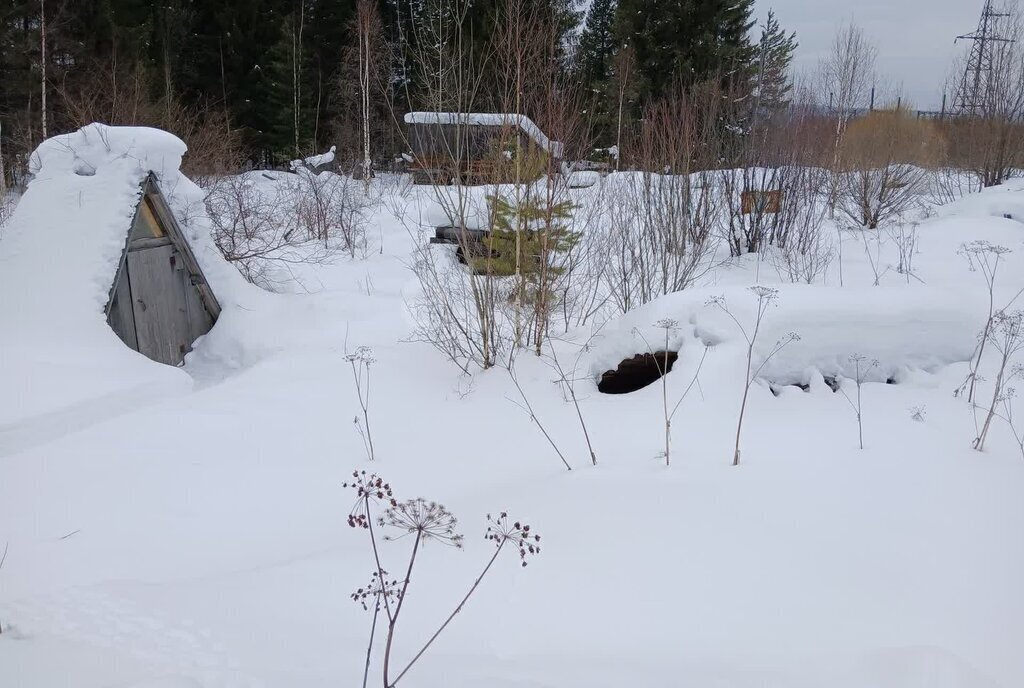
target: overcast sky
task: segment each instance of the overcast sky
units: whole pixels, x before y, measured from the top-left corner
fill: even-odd
[[[774,9],[781,25],[789,31],[796,31],[799,44],[795,60],[797,69],[813,69],[828,52],[837,26],[852,19],[878,47],[877,67],[882,76],[902,88],[903,93],[920,109],[937,109],[941,103],[942,89],[954,56],[966,50],[968,44],[962,41],[954,45],[955,36],[973,31],[977,23],[985,0],[755,0],[755,13],[759,21],[763,20],[769,9]]]

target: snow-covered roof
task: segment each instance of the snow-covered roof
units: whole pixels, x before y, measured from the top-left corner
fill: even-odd
[[[124,345],[107,324],[104,311],[142,191],[142,182],[153,172],[205,276],[224,307],[233,302],[246,283],[222,257],[212,240],[202,191],[178,171],[187,146],[177,137],[156,129],[90,124],[79,131],[45,140],[30,157],[31,182],[12,215],[0,245],[0,321],[11,335],[5,339],[0,360],[0,424],[51,410],[55,399],[69,406],[144,388],[191,389],[191,379],[179,369],[155,363]]]
[[[431,112],[411,112],[406,114],[404,119],[407,124],[463,124],[483,126],[517,126],[542,148],[556,158],[563,157],[563,144],[549,139],[533,121],[524,115],[513,113],[453,113]]]

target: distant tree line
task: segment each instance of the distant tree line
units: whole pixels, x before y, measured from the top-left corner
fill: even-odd
[[[225,149],[254,164],[275,164],[337,144],[344,158],[361,159],[363,124],[372,129],[374,155],[392,155],[403,148],[398,125],[402,113],[424,99],[432,76],[419,64],[442,23],[455,24],[474,64],[474,107],[495,112],[509,105],[501,77],[504,60],[497,47],[507,13],[502,1],[433,0],[1,0],[0,17],[0,149],[11,172],[44,137],[74,129],[90,121],[161,126],[184,137],[198,157],[198,148]],[[595,0],[586,13],[580,0],[533,0],[529,11],[554,32],[557,49],[544,59],[554,60],[565,81],[581,89],[580,107],[585,110],[599,142],[610,146],[622,117],[632,117],[669,87],[688,87],[713,78],[753,109],[769,112],[786,104],[789,67],[795,42],[770,16],[758,41],[752,16],[753,0]]]

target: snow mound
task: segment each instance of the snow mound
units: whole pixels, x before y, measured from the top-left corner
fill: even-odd
[[[985,305],[975,298],[944,290],[925,288],[893,289],[783,285],[765,314],[754,345],[753,367],[761,377],[782,384],[807,382],[814,369],[825,375],[855,376],[855,365],[850,356],[859,355],[879,364],[868,372],[867,380],[885,381],[916,369],[930,371],[971,358],[987,311]],[[716,302],[724,304],[748,334],[752,332],[757,310],[758,297],[748,288],[732,287],[724,290],[700,289],[667,295],[623,316],[607,326],[593,350],[589,371],[596,377],[634,354],[664,348],[668,326],[668,347],[694,360],[705,345],[730,357],[737,367],[745,367],[747,343],[739,326]],[[778,343],[787,340],[792,333],[799,337],[771,356]]]
[[[124,345],[106,323],[104,310],[141,192],[142,181],[153,171],[222,306],[228,308],[244,285],[236,271],[222,259],[211,238],[201,191],[178,171],[187,146],[177,137],[156,129],[90,124],[81,130],[44,141],[30,157],[31,181],[8,224],[0,249],[0,319],[14,336],[4,338],[0,355],[0,387],[8,391],[0,402],[0,432],[11,422],[63,408],[69,409],[102,396],[112,401],[122,392],[138,396],[140,390],[179,392],[191,389],[191,380],[183,371],[153,362]]]

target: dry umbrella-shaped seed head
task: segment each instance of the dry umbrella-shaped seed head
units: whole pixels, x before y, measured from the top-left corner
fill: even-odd
[[[760,300],[773,301],[778,297],[780,291],[776,288],[759,285],[750,287],[747,289]]]
[[[458,548],[462,548],[463,536],[456,532],[457,518],[441,504],[420,498],[416,498],[392,505],[384,514],[379,522],[381,526],[400,532],[396,535],[387,535],[386,539],[395,540],[408,535],[413,535],[424,541],[432,540]]]
[[[540,550],[540,536],[531,530],[530,525],[515,521],[510,523],[506,512],[501,512],[497,518],[487,515],[488,527],[484,538],[491,541],[499,548],[506,544],[511,544],[518,549],[523,567],[527,566],[527,557],[538,554]]]
[[[364,610],[369,610],[371,604],[376,605],[383,599],[398,601],[401,597],[401,586],[397,580],[388,580],[386,570],[379,572],[373,572],[369,583],[365,586],[361,587],[350,595],[351,599],[362,606]]]
[[[360,346],[352,353],[345,356],[345,360],[351,363],[359,362],[368,366],[376,362],[371,348],[366,346]]]
[[[364,471],[353,471],[351,481],[343,483],[343,487],[352,489],[357,495],[356,501],[347,518],[348,526],[358,528],[369,528],[368,506],[370,502],[384,503],[394,507],[398,502],[394,499],[391,485],[375,474],[368,474]]]

